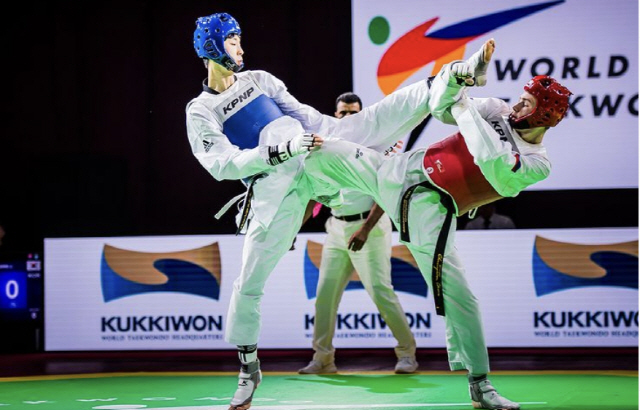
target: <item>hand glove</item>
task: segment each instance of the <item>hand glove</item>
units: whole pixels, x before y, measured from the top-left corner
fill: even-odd
[[[292,156],[294,156],[305,153],[311,150],[315,139],[314,135],[309,133],[300,134],[288,141],[288,149]]]
[[[475,81],[474,81],[473,77],[474,73],[472,66],[467,62],[456,62],[451,65],[450,70],[452,75],[456,78],[456,82],[459,84],[473,85]]]
[[[300,134],[286,142],[283,142],[277,145],[266,147],[266,151],[263,156],[268,164],[273,166],[281,163],[289,159],[294,156],[309,152],[313,146],[315,136],[312,134],[306,133],[304,134]]]

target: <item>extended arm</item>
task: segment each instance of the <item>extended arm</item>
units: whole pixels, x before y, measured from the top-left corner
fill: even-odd
[[[212,115],[207,108],[194,102],[187,107],[187,130],[193,154],[207,171],[217,180],[233,180],[242,179],[260,173],[293,157],[307,152],[314,147],[322,146],[322,138],[309,134],[300,134],[289,140],[273,146],[263,146],[242,150],[232,144],[222,131],[222,127]]]
[[[313,108],[297,101],[287,90],[281,81],[265,72],[252,72],[258,77],[265,93],[274,99],[284,114],[288,115],[300,121],[305,131],[328,137],[348,140],[376,150],[382,152],[399,140],[405,138],[406,134],[418,125],[429,113],[427,103],[429,96],[429,90],[426,81],[421,81],[402,88],[387,96],[377,103],[363,109],[360,113],[340,119],[321,114]]]
[[[456,125],[456,122],[449,110],[451,106],[461,99],[464,93],[466,86],[464,82],[459,82],[452,72],[452,65],[456,62],[444,65],[437,75],[432,79],[430,91],[429,106],[432,116],[446,124]]]
[[[529,186],[546,178],[550,174],[551,164],[544,154],[544,148],[539,148],[538,152],[520,153],[513,151],[511,145],[501,139],[496,132],[480,113],[474,102],[478,104],[497,104],[498,99],[471,100],[464,98],[451,107],[451,112],[457,123],[461,133],[464,137],[467,147],[474,158],[475,163],[479,166],[483,174],[501,196],[514,196]],[[480,107],[483,111],[487,111],[486,107]]]

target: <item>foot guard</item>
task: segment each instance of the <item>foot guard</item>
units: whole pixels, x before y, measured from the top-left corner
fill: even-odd
[[[250,408],[253,395],[262,380],[262,376],[259,365],[259,360],[257,361],[246,365],[242,364],[239,376],[238,388],[235,393],[230,404],[229,410],[246,410]]]
[[[470,383],[469,388],[472,403],[474,408],[479,409],[506,410],[520,410],[520,405],[501,396],[491,384],[490,380],[486,379],[481,381]]]

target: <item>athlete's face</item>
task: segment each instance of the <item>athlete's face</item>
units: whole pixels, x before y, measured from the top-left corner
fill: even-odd
[[[340,118],[360,112],[361,110],[360,106],[358,102],[350,103],[346,103],[340,100],[336,107],[335,117]]]
[[[243,61],[242,55],[243,56],[244,52],[241,46],[241,38],[237,35],[233,35],[225,40],[225,49],[227,53],[234,61],[238,66],[242,66]]]
[[[510,115],[511,118],[516,121],[521,118],[526,116],[532,113],[535,109],[537,103],[535,97],[528,92],[524,92],[520,97],[518,103],[512,107],[512,111]]]

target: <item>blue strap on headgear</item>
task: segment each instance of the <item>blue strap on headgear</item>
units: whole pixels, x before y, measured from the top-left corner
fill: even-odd
[[[194,47],[196,52],[199,57],[209,59],[234,72],[239,72],[245,64],[237,65],[234,60],[226,51],[224,45],[225,40],[230,36],[235,35],[241,36],[241,30],[237,21],[229,13],[216,13],[209,16],[198,18],[196,22],[196,28],[194,32]]]

